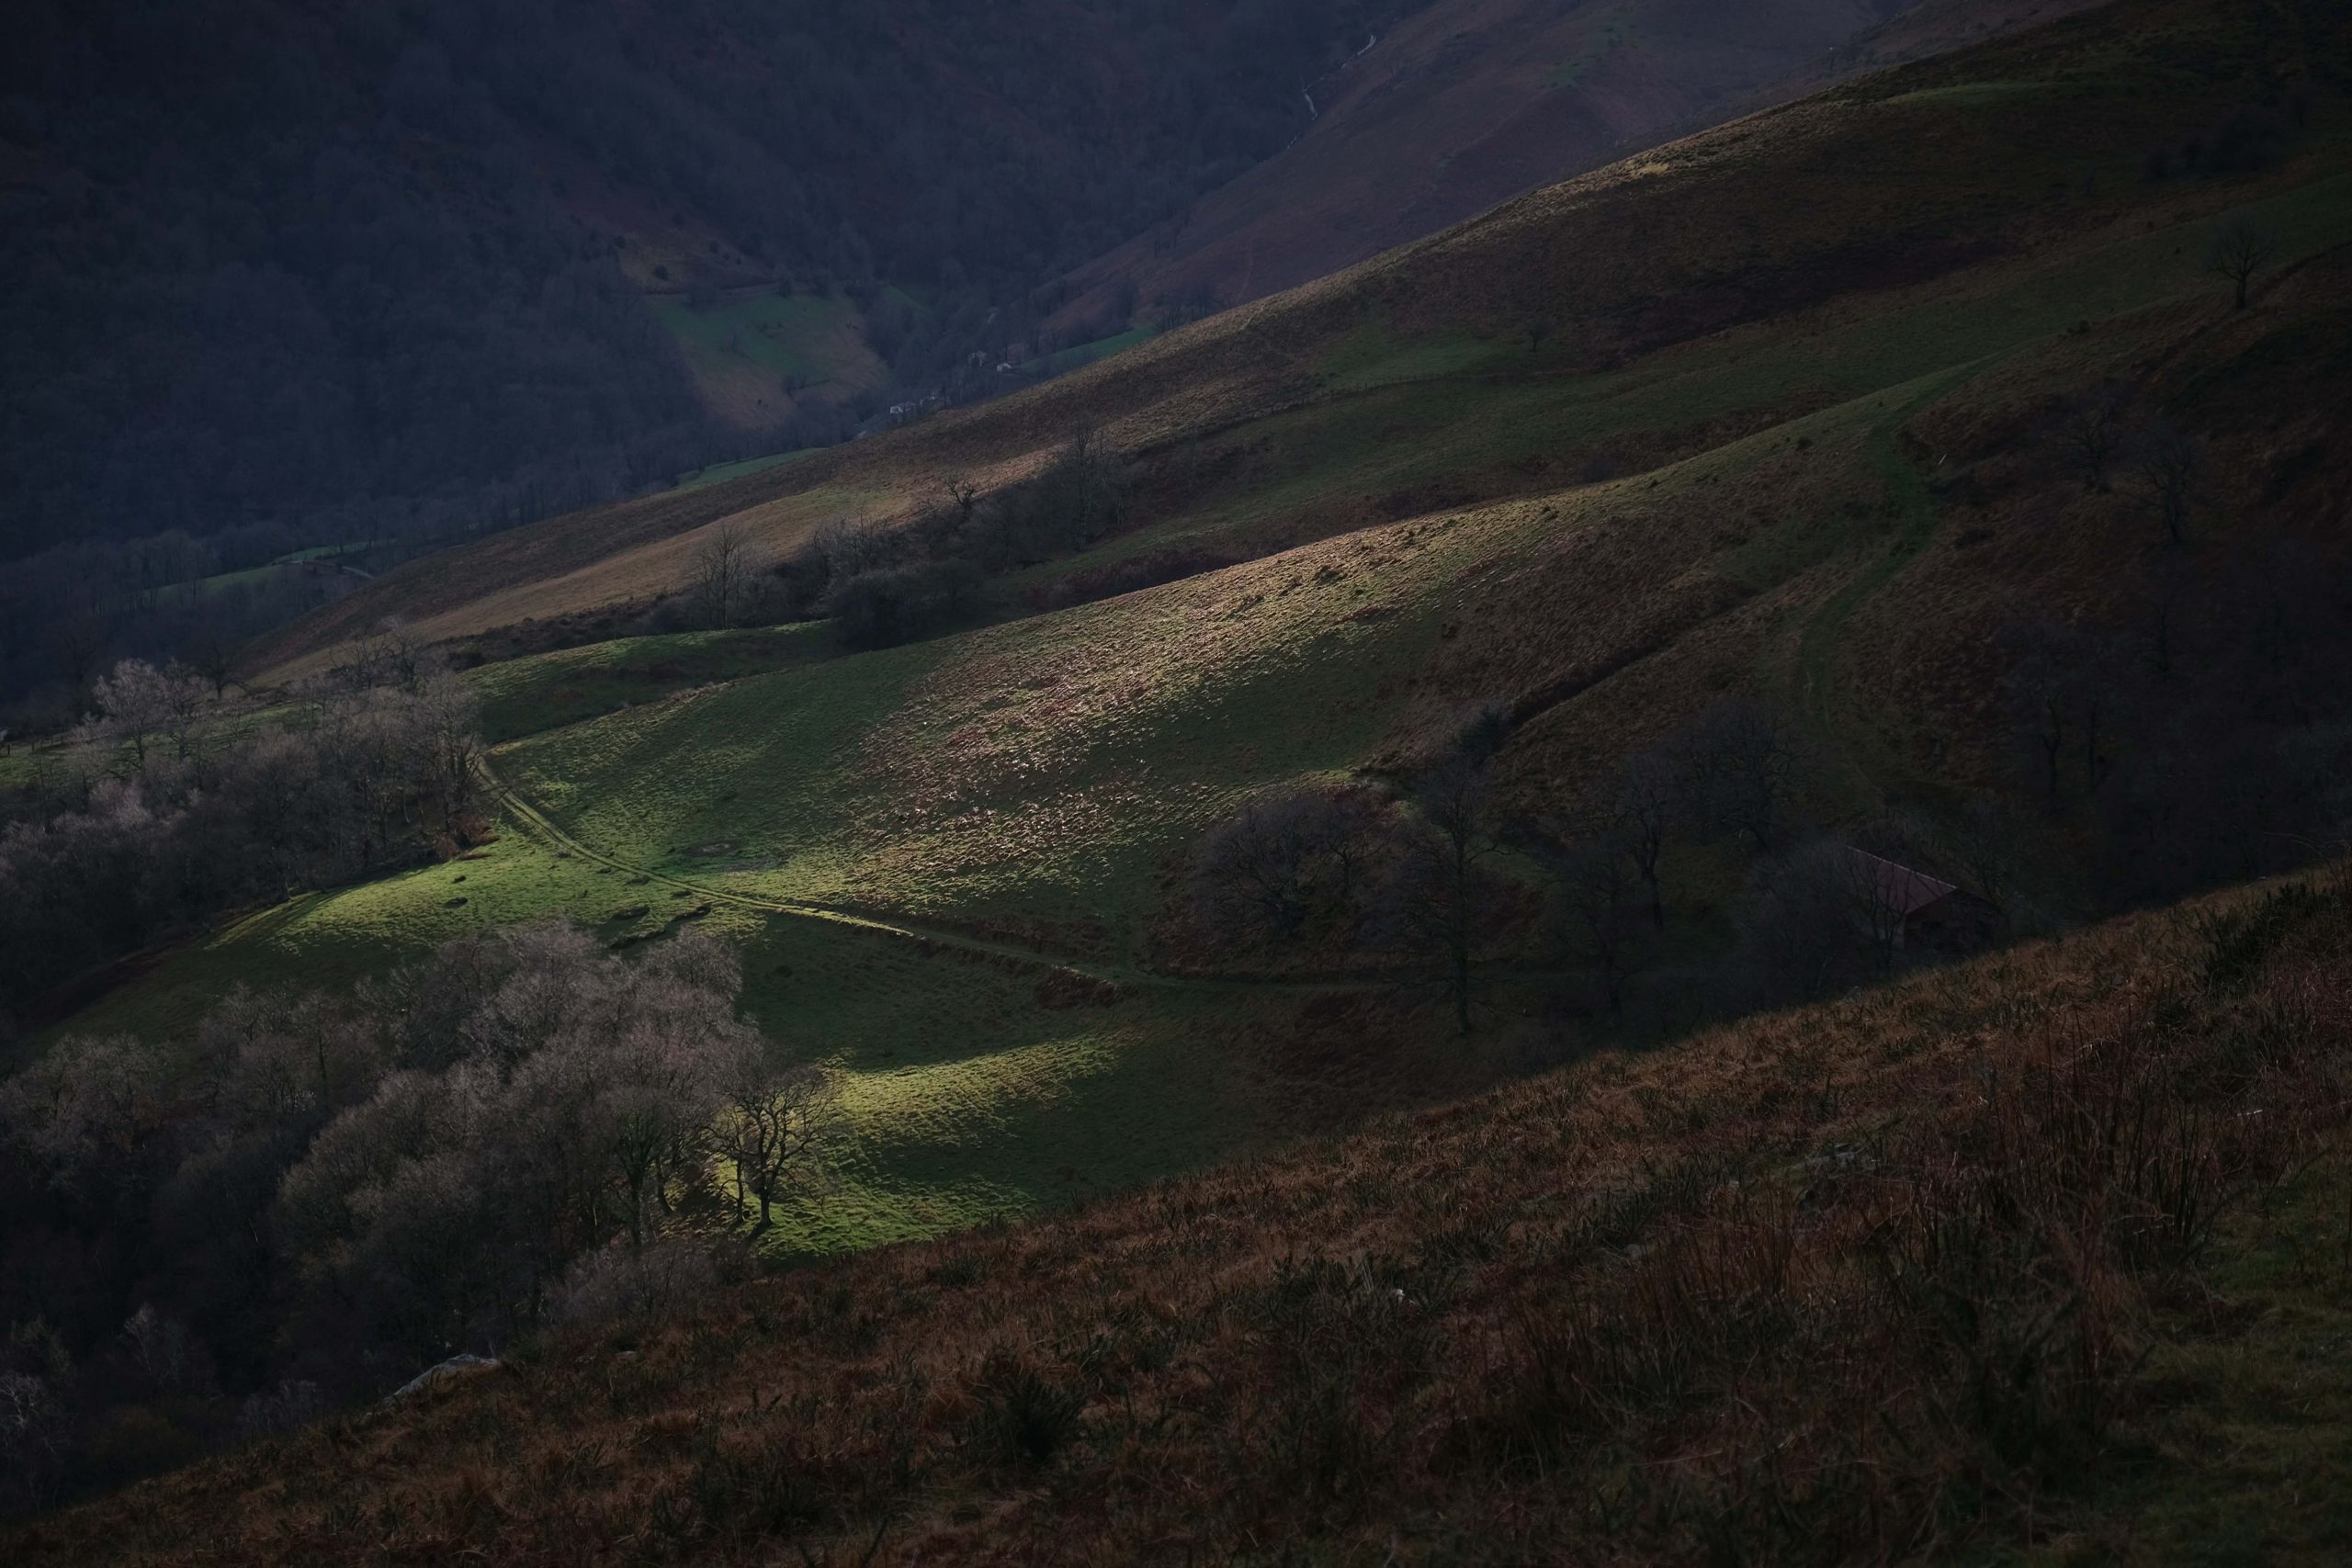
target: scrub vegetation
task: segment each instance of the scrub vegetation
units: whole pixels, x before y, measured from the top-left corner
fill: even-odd
[[[196,1472],[17,1528],[10,1544],[30,1562],[277,1562],[473,1552],[516,1563],[793,1553],[927,1562],[1392,1556],[1403,1560],[1690,1561],[1732,1547],[1758,1562],[1977,1554],[2002,1561],[2178,1561],[2222,1531],[2267,1556],[2317,1561],[2345,1545],[2329,1433],[2352,1395],[2328,1344],[2344,1330],[2342,1116],[2352,903],[2333,874],[2120,922],[1832,1004],[1701,1034],[1663,1054],[1620,1054],[1281,1156],[1152,1187],[1068,1217],[890,1250],[546,1337],[401,1404],[260,1443]]]

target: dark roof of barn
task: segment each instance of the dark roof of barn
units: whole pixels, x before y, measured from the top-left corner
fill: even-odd
[[[1909,916],[1956,893],[1956,886],[1850,846],[1845,852],[1849,856],[1859,882],[1869,889],[1872,899],[1879,907]]]

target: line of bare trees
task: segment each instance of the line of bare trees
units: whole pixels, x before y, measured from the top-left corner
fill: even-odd
[[[1412,965],[1442,995],[1463,1033],[1472,1030],[1477,966],[1495,939],[1508,902],[1507,882],[1495,864],[1503,849],[1487,767],[1492,752],[1476,742],[1474,725],[1392,789],[1348,784],[1284,787],[1260,795],[1210,831],[1196,852],[1191,885],[1193,922],[1206,944],[1225,957],[1251,956],[1278,963],[1307,950]]]
[[[457,849],[485,829],[475,815],[476,708],[471,694],[410,638],[394,630],[368,642],[349,665],[318,684],[284,721],[257,725],[221,707],[209,682],[187,669],[125,660],[94,683],[96,709],[76,732],[74,749],[46,769],[20,818],[0,832],[0,1037],[45,995],[81,974],[243,905],[277,902],[296,890],[336,884]]]
[[[911,522],[896,525],[833,519],[820,525],[782,559],[770,563],[748,531],[731,520],[715,525],[695,543],[677,593],[655,614],[662,626],[717,628],[820,617],[831,620],[850,647],[888,647],[936,635],[967,616],[987,577],[1080,551],[1115,532],[1126,515],[1129,468],[1091,429],[1081,425],[1036,473],[989,492],[961,479],[948,482],[937,501]],[[1223,561],[1186,562],[1189,570]]]
[[[830,617],[853,647],[884,647],[936,635],[967,614],[987,575],[1044,561],[1093,544],[1116,530],[1125,515],[1127,476],[1124,463],[1089,429],[1081,427],[1037,473],[991,492],[952,480],[937,502],[910,525],[892,527],[837,520],[822,525],[749,592],[763,603],[772,589],[782,595],[773,613],[778,617]],[[721,540],[716,534],[697,558],[695,598],[707,604]]]
[[[1225,961],[1369,964],[1420,979],[1441,996],[1462,1033],[1473,1031],[1485,974],[1506,958],[1538,949],[1595,976],[1601,1007],[1622,1013],[1629,982],[1657,956],[1671,917],[1665,868],[1677,844],[1736,840],[1763,857],[1802,841],[1792,818],[1805,753],[1793,728],[1770,705],[1736,698],[1713,705],[1660,745],[1627,760],[1600,797],[1553,813],[1506,810],[1492,778],[1492,762],[1510,735],[1507,713],[1493,704],[1469,712],[1426,763],[1381,786],[1360,783],[1282,787],[1256,797],[1204,836],[1191,877],[1192,926],[1208,948]]]
[[[539,928],[460,941],[345,998],[234,991],[184,1041],[68,1038],[0,1089],[0,1468],[16,1507],[182,1460],[208,1445],[299,1421],[342,1399],[379,1391],[455,1351],[490,1352],[537,1323],[620,1310],[712,1280],[726,1258],[711,1246],[801,1186],[827,1099],[822,1074],[770,1063],[759,1035],[734,1012],[741,974],[730,951],[690,932],[619,956],[570,928]]]
[[[1381,969],[1438,988],[1464,1033],[1474,1022],[1482,976],[1512,963],[1559,974],[1589,995],[1577,1010],[1623,1020],[1640,992],[1648,1030],[1830,994],[1999,935],[2288,870],[2341,848],[2352,817],[2352,575],[2309,545],[2287,542],[2220,572],[2184,567],[2167,551],[2139,622],[2116,628],[2029,618],[1996,637],[2010,765],[1996,790],[1819,830],[1804,815],[1815,772],[1804,733],[1768,705],[1740,698],[1715,704],[1657,744],[1628,756],[1598,788],[1577,798],[1502,810],[1487,765],[1503,738],[1498,708],[1485,709],[1424,767],[1389,781],[1283,786],[1257,796],[1203,837],[1190,878],[1191,939],[1220,962],[1257,968]],[[1962,914],[1919,932],[1905,929],[1914,872],[1960,890]],[[1676,863],[1702,851],[1701,884],[1745,875],[1737,896],[1678,908]]]

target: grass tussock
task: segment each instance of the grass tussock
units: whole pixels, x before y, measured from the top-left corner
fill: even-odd
[[[1053,1222],[881,1252],[751,1286],[690,1317],[525,1346],[494,1371],[20,1529],[12,1561],[194,1562],[437,1562],[470,1552],[502,1562],[766,1562],[1877,1561],[2096,1542],[2109,1559],[2165,1561],[2164,1513],[2133,1522],[2132,1488],[2196,1494],[2207,1430],[2233,1422],[2239,1456],[2306,1452],[2258,1436],[2284,1415],[2256,1365],[2279,1323],[2333,1323],[2352,1301],[2352,1265],[2308,1236],[2315,1204],[2340,1201],[2352,1007],[2352,886],[2337,876],[2137,918],[1826,1006],[1756,1020],[1645,1057],[1614,1056],[1280,1158],[1160,1185]],[[2293,1508],[2236,1519],[2257,1536],[2300,1527]],[[2290,1264],[2256,1266],[2292,1230]]]

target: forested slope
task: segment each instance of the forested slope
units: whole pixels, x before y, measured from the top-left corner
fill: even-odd
[[[21,488],[0,549],[14,553],[70,533],[217,525],[222,518],[426,495],[514,476],[603,469],[605,450],[657,441],[687,414],[687,400],[627,285],[883,278],[925,288],[941,312],[1006,303],[1281,145],[1302,118],[1294,85],[1383,7],[1038,4],[984,18],[964,7],[561,7],[514,0],[490,6],[160,5],[19,7],[0,94],[10,218],[0,269],[9,365],[6,462]],[[666,455],[637,457],[623,479],[663,475]],[[654,250],[637,269],[614,265],[613,249]]]

